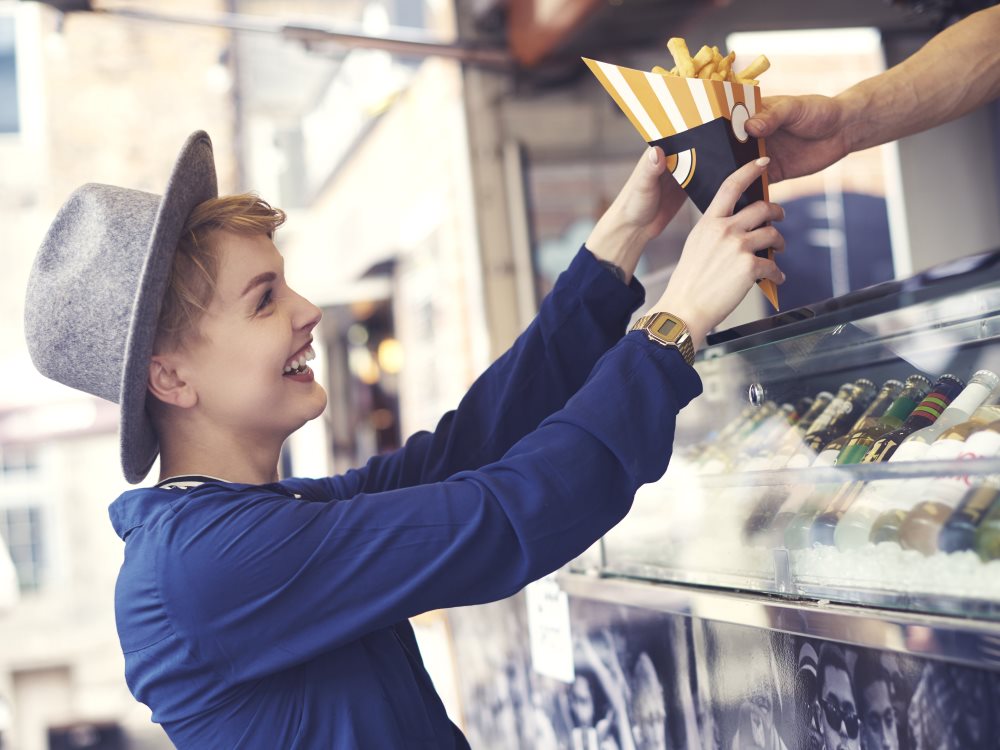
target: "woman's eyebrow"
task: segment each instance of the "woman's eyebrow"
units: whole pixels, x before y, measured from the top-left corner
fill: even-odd
[[[251,279],[240,295],[240,299],[247,294],[254,288],[259,285],[273,282],[277,277],[276,273],[272,272],[266,272],[257,275]]]

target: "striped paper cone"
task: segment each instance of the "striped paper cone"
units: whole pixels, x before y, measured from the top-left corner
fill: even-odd
[[[745,123],[760,108],[760,91],[758,86],[657,74],[584,58],[585,62],[649,146],[659,146],[667,156],[669,170],[702,213],[706,210],[725,178],[743,164],[766,155],[764,140],[754,138],[745,131]],[[735,207],[736,211],[758,200],[769,200],[766,173],[741,196]],[[763,278],[757,283],[775,309],[779,309],[776,284]],[[773,259],[774,249],[756,251],[759,256]]]

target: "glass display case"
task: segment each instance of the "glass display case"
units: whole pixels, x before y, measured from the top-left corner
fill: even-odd
[[[1000,620],[1000,313],[1000,251],[964,258],[901,281],[893,281],[712,335],[695,362],[705,391],[680,414],[670,467],[660,481],[641,487],[629,516],[570,567],[572,572],[772,595],[788,599]]]

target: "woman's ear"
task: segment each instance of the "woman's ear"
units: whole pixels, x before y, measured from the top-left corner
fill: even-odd
[[[149,366],[148,389],[151,394],[161,402],[182,408],[191,408],[197,403],[197,395],[192,385],[184,380],[178,372],[177,364],[169,354],[153,355]]]

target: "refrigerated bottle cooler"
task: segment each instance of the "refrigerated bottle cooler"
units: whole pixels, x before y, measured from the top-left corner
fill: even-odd
[[[465,729],[475,747],[630,748],[1000,748],[1000,251],[964,258],[906,279],[886,283],[712,335],[695,362],[705,389],[678,417],[674,453],[663,479],[640,488],[630,514],[590,550],[542,585],[550,587],[543,603],[529,591],[507,601],[451,613]]]

